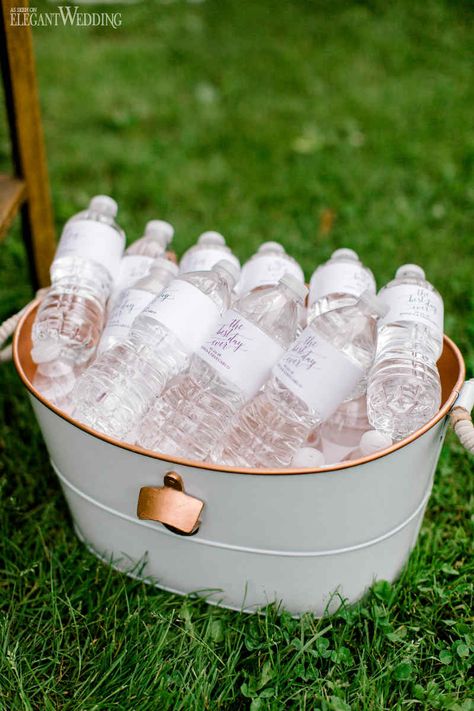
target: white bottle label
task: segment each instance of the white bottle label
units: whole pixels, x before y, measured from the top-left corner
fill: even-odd
[[[177,337],[184,348],[190,353],[196,351],[199,347],[212,333],[221,314],[217,305],[210,297],[204,294],[195,286],[179,278],[174,280],[157,296],[141,314],[156,320],[165,326]]]
[[[153,262],[153,258],[141,255],[125,255],[120,261],[118,273],[114,287],[114,293],[117,294],[126,289],[134,285],[137,281],[145,276],[149,273],[150,267]]]
[[[310,282],[309,303],[311,306],[318,300],[332,293],[339,293],[348,294],[358,297],[368,288],[374,294],[376,290],[376,284],[372,274],[358,264],[336,262],[327,264],[317,270],[313,275]]]
[[[112,278],[116,278],[126,238],[109,225],[91,220],[77,219],[66,225],[60,239],[55,258],[74,257],[79,257],[99,263],[108,271]]]
[[[256,258],[250,261],[243,267],[240,279],[236,287],[236,293],[243,295],[258,287],[266,285],[275,285],[285,273],[289,273],[304,284],[304,273],[298,264],[277,255],[270,255]]]
[[[207,271],[213,268],[219,261],[226,260],[234,263],[237,268],[240,269],[240,263],[236,257],[231,253],[217,248],[207,248],[205,249],[198,249],[194,252],[184,255],[180,262],[180,273],[184,273],[198,271]]]
[[[383,289],[379,294],[381,301],[389,307],[389,313],[379,321],[379,327],[383,325],[403,321],[409,321],[424,324],[436,330],[441,337],[443,333],[443,323],[444,309],[441,297],[436,293],[423,287],[412,284],[400,284],[387,289]]]
[[[134,320],[152,301],[156,295],[145,290],[132,288],[125,290],[122,297],[113,308],[110,316],[101,338],[98,349],[99,352],[108,347],[109,341],[120,342],[124,341],[127,337]]]
[[[228,310],[212,336],[202,345],[197,354],[226,380],[234,384],[249,400],[255,395],[270,375],[272,367],[284,353],[284,348],[277,343],[254,324],[234,310]]]
[[[315,412],[321,421],[327,419],[353,390],[364,374],[362,368],[354,363],[346,356],[318,334],[309,326],[304,331],[274,368],[273,373],[290,391],[303,401]]]

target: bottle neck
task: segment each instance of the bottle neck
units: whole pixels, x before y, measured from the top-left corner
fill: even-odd
[[[281,283],[279,286],[279,288],[283,293],[289,303],[293,302],[297,305],[303,306],[304,299],[292,289],[285,284]]]
[[[235,285],[235,281],[233,277],[229,273],[224,270],[217,269],[214,271],[216,271],[219,277],[227,286],[230,292],[234,287]]]

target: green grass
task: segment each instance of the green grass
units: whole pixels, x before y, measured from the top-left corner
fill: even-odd
[[[35,43],[57,228],[95,192],[109,192],[120,201],[120,217],[130,239],[138,237],[145,220],[161,216],[176,225],[176,248],[181,253],[203,229],[220,229],[241,258],[247,258],[262,239],[279,239],[301,262],[307,274],[337,246],[355,247],[383,284],[402,261],[419,262],[445,297],[447,333],[462,347],[471,376],[474,369],[471,206],[474,195],[471,62],[472,33],[467,3],[343,2],[209,0],[201,3],[173,2],[115,6],[124,13],[121,30],[37,29]],[[474,647],[472,624],[472,462],[449,433],[418,544],[400,580],[392,586],[379,582],[360,604],[319,621],[308,615],[298,621],[271,608],[265,616],[248,617],[158,591],[105,568],[74,538],[69,515],[25,395],[11,364],[0,368],[1,532],[0,618],[1,632],[0,709],[103,710],[301,709],[330,711],[400,709],[473,709],[474,695],[468,673]],[[0,249],[0,319],[22,306],[31,296],[23,250],[16,231]],[[327,209],[335,212],[334,228],[327,234],[319,226]],[[2,127],[0,161],[8,165],[8,142]]]

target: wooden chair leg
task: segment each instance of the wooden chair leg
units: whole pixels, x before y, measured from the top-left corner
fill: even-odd
[[[6,105],[11,135],[14,168],[18,177],[26,182],[26,200],[22,208],[23,235],[29,259],[34,287],[45,286],[49,283],[49,267],[55,253],[55,234],[42,128],[31,31],[29,26],[10,26],[10,9],[18,7],[27,7],[29,3],[16,0],[2,0],[2,23],[0,27],[0,48]]]

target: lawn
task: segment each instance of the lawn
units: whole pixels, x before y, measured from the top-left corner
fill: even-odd
[[[471,377],[474,367],[472,200],[474,144],[471,128],[473,99],[471,51],[473,36],[467,3],[369,1],[365,3],[256,0],[166,1],[113,6],[123,14],[122,28],[37,28],[34,36],[57,229],[96,192],[111,193],[120,203],[120,218],[130,241],[138,237],[145,221],[160,216],[176,227],[175,249],[180,253],[205,229],[219,229],[243,260],[265,239],[279,239],[303,266],[307,275],[339,245],[355,248],[383,285],[401,262],[418,262],[446,299],[446,331],[462,349]],[[360,604],[319,621],[308,615],[297,621],[271,608],[262,616],[246,616],[152,589],[106,568],[78,542],[27,398],[11,363],[0,367],[1,532],[0,621],[1,631],[0,708],[82,711],[121,709],[143,711],[223,709],[341,711],[411,709],[466,711],[474,708],[469,669],[474,650],[472,623],[472,461],[449,433],[419,541],[398,583],[377,583]],[[11,314],[31,298],[24,252],[16,229],[0,247],[0,320]],[[9,150],[3,122],[0,138],[0,163],[8,167]],[[38,9],[55,9],[51,3],[37,2]]]

